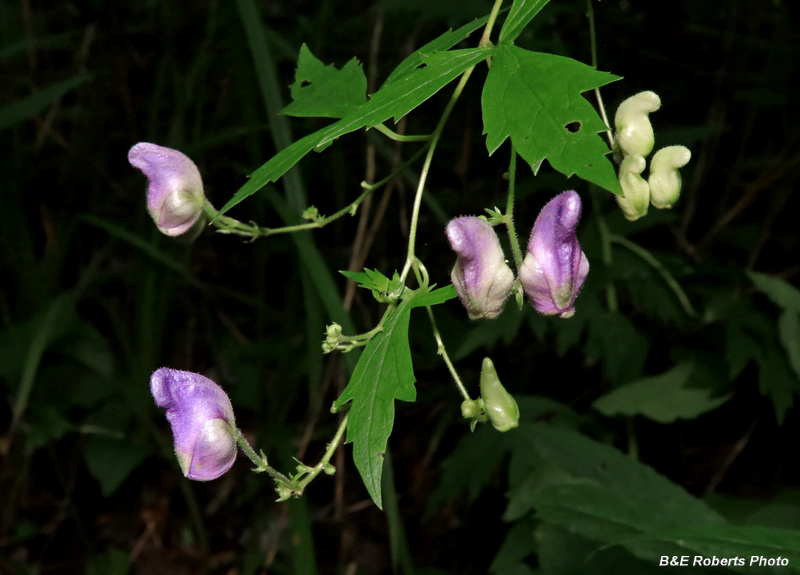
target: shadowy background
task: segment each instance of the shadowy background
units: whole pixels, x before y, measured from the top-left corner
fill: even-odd
[[[386,490],[396,493],[399,519],[374,508],[350,460],[350,447],[338,450],[336,477],[319,477],[300,500],[275,505],[269,478],[252,474],[244,456],[217,482],[189,483],[175,464],[168,424],[149,396],[149,375],[161,365],[209,374],[230,393],[242,431],[282,470],[291,471],[293,455],[315,463],[338,424],[327,408],[347,384],[342,355],[319,353],[327,317],[288,236],[247,242],[207,230],[191,245],[161,236],[145,211],[145,178],[125,161],[129,147],[142,140],[180,149],[199,165],[210,201],[219,208],[275,150],[276,119],[268,117],[242,20],[248,2],[159,0],[142,2],[1,0],[0,22],[0,355],[2,458],[0,462],[0,574],[389,573],[393,564],[418,573],[485,573],[504,537],[506,470],[501,467],[472,495],[440,486],[441,465],[469,429],[460,417],[460,398],[441,362],[424,313],[412,315],[411,339],[419,395],[417,404],[399,404]],[[562,177],[545,165],[536,179],[523,164],[518,174],[518,229],[524,241],[540,207],[557,192],[576,187],[585,201],[580,240],[593,266],[574,319],[552,321],[512,305],[496,323],[470,323],[457,300],[435,309],[443,336],[468,386],[475,390],[482,356],[489,351],[507,388],[516,394],[549,396],[577,413],[586,432],[631,453],[732,516],[776,498],[784,503],[769,525],[799,528],[798,414],[791,407],[799,382],[778,336],[778,308],[753,288],[744,271],[755,270],[795,282],[799,271],[796,181],[800,168],[797,7],[793,2],[756,0],[659,2],[606,0],[595,3],[599,68],[625,78],[602,89],[610,116],[623,99],[641,90],[656,90],[664,106],[652,116],[657,145],[682,144],[693,150],[681,200],[672,212],[656,211],[636,224],[625,223],[610,194]],[[304,41],[318,58],[339,68],[354,56],[364,64],[373,92],[407,54],[454,26],[490,12],[490,1],[255,1],[277,77],[273,86],[287,104],[299,47]],[[442,232],[447,219],[504,203],[507,145],[487,159],[480,114],[481,64],[453,113],[434,161],[418,235],[419,254],[438,285],[446,285],[453,259]],[[368,292],[351,290],[336,270],[369,266],[388,274],[403,264],[415,175],[412,169],[379,193],[357,214],[313,233],[314,242],[342,292],[357,330],[369,330],[381,311]],[[309,202],[327,215],[356,198],[361,180],[382,178],[415,150],[360,131],[301,161],[298,173]],[[643,418],[605,418],[590,409],[593,400],[620,384],[665,371],[683,360],[694,364],[693,386],[733,397],[718,410],[666,426]],[[592,62],[585,1],[552,0],[518,40],[518,45]],[[597,214],[603,214],[611,230],[647,248],[682,284],[699,316],[689,317],[653,267],[618,245],[612,263],[602,260]],[[410,134],[430,132],[446,102],[447,88],[395,127]],[[266,193],[258,193],[229,214],[267,226],[281,225]],[[288,119],[294,140],[327,124],[326,119]],[[375,232],[369,247],[353,244],[361,212]],[[618,311],[608,309],[606,282],[617,285]],[[463,46],[477,44],[478,31]]]

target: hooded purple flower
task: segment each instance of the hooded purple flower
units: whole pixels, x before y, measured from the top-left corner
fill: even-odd
[[[193,480],[206,481],[218,478],[230,469],[236,459],[237,443],[234,437],[235,423],[231,402],[221,387],[208,378],[195,373],[167,368],[160,368],[151,375],[150,383],[151,391],[157,405],[166,410],[166,416],[171,426],[174,437],[175,452],[184,475]]]
[[[581,209],[580,196],[574,191],[567,191],[560,194],[547,203],[540,213],[535,223],[528,246],[527,254],[521,267],[519,277],[525,292],[531,300],[536,310],[547,315],[559,314],[563,319],[574,315],[574,302],[589,270],[589,264],[578,242],[575,231]]]
[[[450,221],[446,228],[446,233],[452,248],[459,257],[451,273],[451,280],[463,304],[467,309],[470,319],[484,318],[493,320],[501,313],[514,283],[514,275],[506,263],[503,252],[496,234],[489,223],[479,217],[460,217]]]
[[[138,143],[130,149],[128,156],[129,163],[143,172],[148,179],[147,204],[148,210],[160,231],[169,236],[179,236],[191,229],[199,219],[203,211],[204,195],[202,180],[198,169],[191,159],[179,151],[149,143]]]

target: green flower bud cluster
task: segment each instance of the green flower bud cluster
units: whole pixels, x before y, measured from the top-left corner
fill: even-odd
[[[498,431],[505,432],[518,426],[519,422],[519,409],[515,400],[505,389],[500,381],[492,361],[488,357],[483,360],[480,382],[481,397],[476,400],[467,399],[461,404],[462,415],[465,419],[472,419],[471,426],[473,430],[478,422],[490,421]]]
[[[646,181],[642,175],[646,167],[646,158],[651,152],[655,144],[654,132],[648,115],[658,110],[662,104],[658,95],[650,91],[644,91],[629,98],[621,103],[615,116],[616,137],[615,142],[615,155],[622,158],[618,176],[623,195],[617,197],[617,202],[628,220],[633,221],[646,215],[649,204],[659,209],[669,209],[679,198],[681,186],[681,179],[678,169],[688,163],[691,157],[691,152],[683,146],[670,146],[657,151],[651,160],[649,177]]]

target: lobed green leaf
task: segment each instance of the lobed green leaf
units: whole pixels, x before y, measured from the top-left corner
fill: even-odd
[[[617,80],[619,77],[603,72],[569,58],[524,50],[512,45],[497,46],[492,65],[483,90],[482,107],[487,149],[491,155],[509,136],[518,153],[529,163],[534,173],[538,172],[545,158],[554,169],[568,176],[575,174],[618,195],[622,194],[615,170],[606,155],[611,152],[598,133],[607,129],[597,113],[581,93]]]
[[[382,508],[381,478],[383,467],[383,458],[394,421],[394,400],[415,401],[416,397],[415,380],[408,339],[411,299],[400,302],[384,323],[384,330],[374,337],[365,348],[346,388],[334,404],[334,408],[339,408],[352,400],[347,428],[347,443],[353,443],[353,459],[368,491],[376,505]]]
[[[306,116],[341,118],[355,111],[366,102],[367,81],[361,65],[356,58],[351,59],[340,71],[332,65],[326,65],[315,57],[305,44],[301,46],[295,78],[295,83],[290,86],[293,102],[283,109],[282,113],[291,116]]]
[[[392,118],[396,121],[424,102],[464,71],[492,54],[493,48],[476,48],[437,53],[423,58],[424,67],[415,70],[409,75],[380,89],[368,102],[332,125],[304,137],[281,151],[251,174],[250,178],[219,211],[223,214],[270,182],[276,181],[313,149],[322,147],[341,136],[364,127],[368,128]]]
[[[607,416],[622,415],[641,415],[661,423],[673,423],[677,418],[692,419],[701,414],[715,409],[727,401],[731,395],[712,399],[710,390],[686,387],[693,368],[692,363],[684,363],[660,375],[646,378],[618,388],[594,401],[593,407]]]

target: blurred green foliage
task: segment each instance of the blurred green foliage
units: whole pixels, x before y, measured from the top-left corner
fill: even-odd
[[[161,236],[146,215],[143,178],[125,162],[127,148],[141,140],[181,149],[200,166],[210,201],[223,206],[269,158],[327,123],[316,118],[289,119],[276,113],[290,102],[300,47],[339,70],[360,60],[372,94],[417,48],[489,11],[486,0],[423,2],[260,1],[0,2],[0,7],[0,381],[3,390],[0,486],[0,572],[5,573],[403,573],[666,573],[653,562],[661,554],[797,554],[799,464],[795,452],[798,419],[794,405],[800,383],[797,198],[793,193],[798,174],[797,7],[786,1],[595,2],[599,67],[624,78],[601,91],[609,110],[637,90],[655,90],[665,105],[652,117],[657,145],[690,146],[694,160],[683,170],[684,192],[674,210],[627,223],[609,194],[543,166],[538,175],[519,169],[517,225],[523,240],[542,205],[555,193],[575,187],[585,201],[580,240],[592,267],[572,320],[546,318],[511,304],[497,321],[471,323],[455,299],[435,308],[443,337],[468,387],[476,390],[482,357],[490,352],[504,384],[518,399],[523,425],[503,436],[484,424],[471,434],[459,415],[460,400],[424,320],[409,322],[418,402],[400,403],[381,482],[387,514],[374,508],[345,448],[335,456],[336,476],[316,480],[301,499],[277,506],[268,479],[251,474],[244,459],[219,481],[189,485],[174,462],[168,425],[148,394],[149,375],[161,365],[207,373],[229,390],[241,429],[279,467],[291,468],[293,456],[318,459],[339,421],[326,410],[346,386],[356,356],[319,353],[326,323],[337,321],[350,333],[374,328],[382,305],[334,271],[372,267],[388,275],[403,263],[415,174],[409,170],[351,217],[312,233],[247,242],[207,231],[191,246]],[[418,250],[436,284],[447,285],[453,259],[442,231],[448,218],[503,203],[508,155],[501,150],[487,159],[480,113],[485,67],[479,67],[444,132],[420,219]],[[329,214],[358,196],[362,179],[378,180],[410,156],[409,148],[360,131],[342,137],[230,211],[233,216],[271,226],[294,221],[309,204]],[[592,62],[584,0],[552,0],[518,36],[516,46]],[[447,100],[439,93],[393,129],[410,134],[429,133]],[[476,47],[475,35],[449,37],[437,49]],[[363,213],[370,247],[352,245]]]

